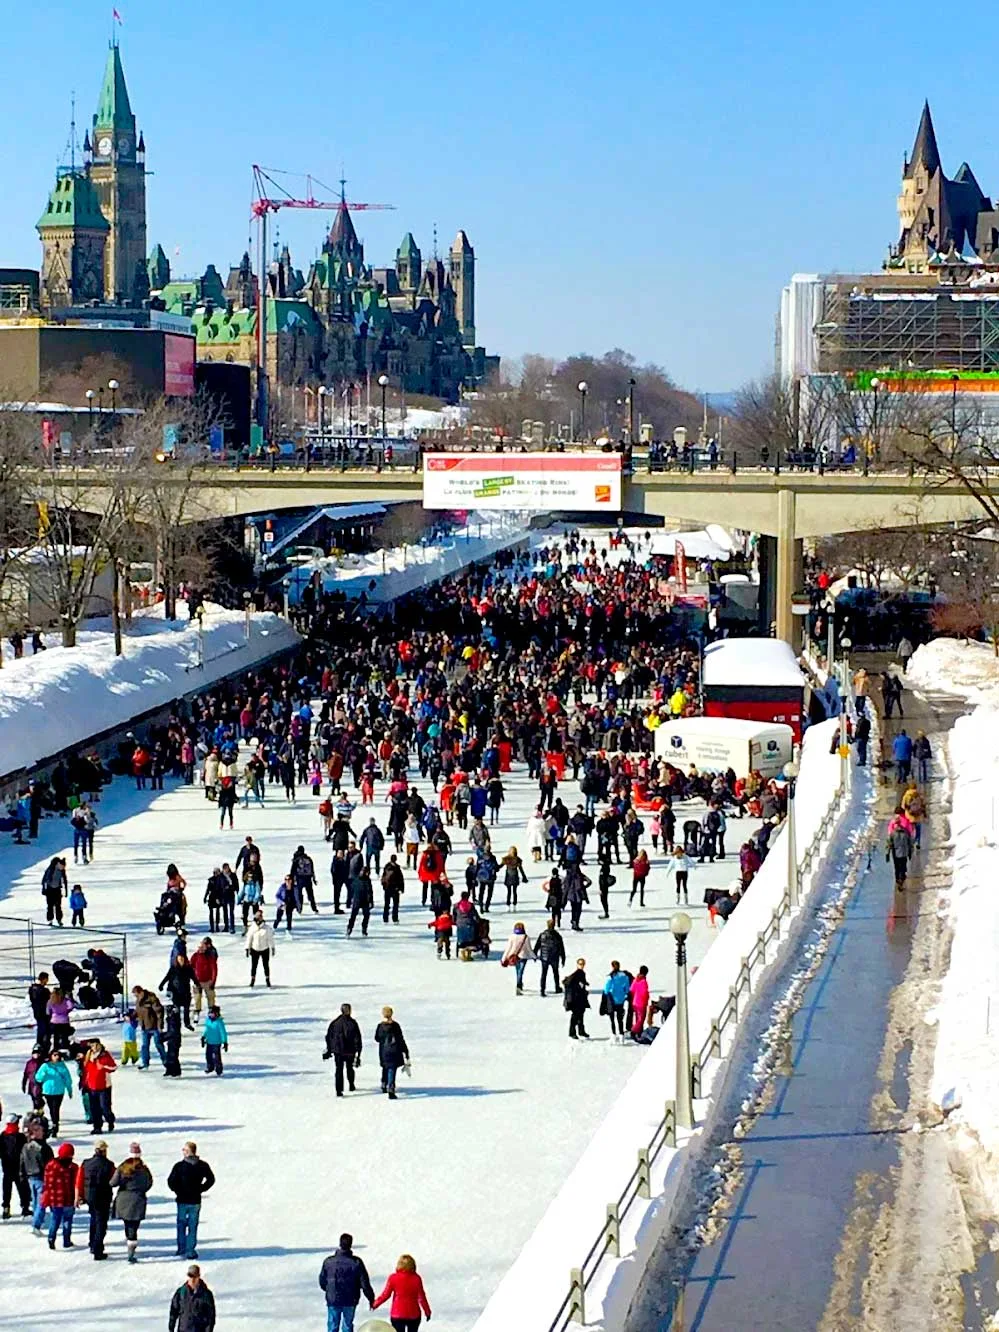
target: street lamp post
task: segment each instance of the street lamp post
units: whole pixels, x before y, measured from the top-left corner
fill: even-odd
[[[797,855],[795,813],[795,785],[799,772],[799,765],[794,757],[784,766],[783,773],[788,783],[786,828],[788,896],[789,905],[792,910],[798,906],[800,888]]]
[[[848,753],[847,724],[847,708],[850,692],[849,657],[852,641],[848,636],[844,635],[841,639],[841,646],[843,653],[841,670],[842,674],[841,688],[842,704],[839,721],[839,744],[841,760],[841,783],[845,792],[849,784],[850,772]]]
[[[381,391],[381,432],[383,440],[387,439],[386,419],[386,395],[389,379],[387,375],[383,373],[379,376],[377,381]]]
[[[204,610],[203,606],[199,606],[196,612],[196,616],[198,625],[198,663],[199,669],[204,669],[205,663],[204,640]]]
[[[879,390],[881,386],[881,380],[876,376],[871,379],[871,386],[874,397],[873,403],[871,453],[877,463],[879,452],[878,418],[879,398]]]
[[[116,395],[119,387],[119,383],[115,378],[108,381],[108,388],[111,394],[112,425],[113,425],[116,411]]]
[[[283,613],[286,620],[289,618],[289,594],[291,586],[291,582],[289,578],[285,578],[282,582],[283,602]]]
[[[588,390],[588,385],[585,380],[581,380],[577,386],[580,397],[580,441],[585,442],[586,435],[585,430],[585,420],[586,398]]]
[[[88,408],[88,428],[92,436],[93,430],[93,404],[95,396],[94,390],[88,389],[85,394]]]
[[[249,642],[251,635],[251,611],[252,601],[250,591],[244,591],[243,595],[244,609],[244,636],[246,641]]]
[[[670,918],[669,926],[676,944],[676,1053],[675,1088],[676,1122],[678,1127],[693,1128],[692,1077],[687,989],[686,942],[692,927],[691,917],[686,912],[676,912]]]
[[[348,440],[352,442],[353,434],[353,401],[354,387],[353,383],[349,383],[346,388],[347,399],[348,403]]]
[[[98,399],[98,409],[99,417],[98,428],[103,432],[103,396],[105,391],[103,386],[100,386],[97,391]]]
[[[328,391],[325,385],[320,385],[317,390],[318,398],[318,430],[320,449],[323,453],[325,450],[325,402]]]
[[[628,404],[628,440],[629,446],[633,447],[635,442],[634,425],[634,398],[636,383],[635,377],[631,377],[629,381]]]
[[[952,391],[951,414],[951,426],[952,448],[956,450],[957,442],[956,417],[957,393],[959,381],[959,377],[956,373],[951,376]]]
[[[832,598],[827,596],[823,604],[826,613],[827,629],[826,668],[829,675],[833,674],[834,668],[835,634],[835,603]]]

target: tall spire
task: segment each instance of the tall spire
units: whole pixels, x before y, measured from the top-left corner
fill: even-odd
[[[931,178],[941,163],[928,100],[924,104],[910,159],[906,163],[905,178],[911,178],[916,168],[922,166]]]
[[[134,135],[135,129],[135,118],[132,112],[118,45],[112,42],[109,49],[98,106],[93,122],[95,127],[118,130]]]

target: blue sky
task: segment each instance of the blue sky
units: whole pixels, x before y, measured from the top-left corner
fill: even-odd
[[[450,3],[331,5],[312,0],[120,1],[122,53],[133,106],[148,143],[150,241],[161,241],[179,274],[235,263],[248,241],[252,162],[313,174],[334,186],[343,165],[351,198],[395,204],[398,210],[356,217],[369,262],[387,264],[407,228],[429,255],[435,221],[444,251],[461,225],[477,251],[479,340],[507,357],[537,351],[558,356],[619,346],[664,366],[684,386],[723,391],[770,367],[779,288],[794,270],[860,271],[878,265],[895,233],[894,203],[903,153],[911,145],[924,95],[930,98],[946,170],[968,157],[986,193],[999,192],[999,150],[991,134],[977,41],[929,39],[924,23],[903,23],[854,0],[831,6],[792,5],[782,0],[694,5],[507,0],[499,6]],[[0,85],[0,151],[5,183],[0,264],[38,266],[35,227],[68,135],[70,89],[76,88],[80,136],[97,103],[112,6],[90,0],[10,6],[4,16],[5,73]],[[279,231],[304,269],[322,240],[322,215],[283,213]]]

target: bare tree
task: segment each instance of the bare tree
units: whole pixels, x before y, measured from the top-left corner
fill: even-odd
[[[985,631],[992,643],[994,654],[999,658],[999,544],[992,535],[983,538],[975,533],[950,533],[940,544],[935,572],[941,599],[931,612],[931,622],[937,632],[969,639]]]
[[[0,638],[7,631],[7,608],[13,602],[14,585],[25,566],[26,549],[34,543],[38,529],[39,513],[32,484],[37,452],[38,419],[5,398],[3,408],[0,412]]]

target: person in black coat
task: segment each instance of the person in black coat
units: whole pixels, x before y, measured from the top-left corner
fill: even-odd
[[[104,1247],[112,1203],[112,1192],[110,1181],[115,1171],[115,1163],[108,1158],[106,1141],[101,1140],[94,1144],[94,1155],[81,1164],[78,1186],[78,1198],[86,1203],[90,1216],[89,1249],[94,1259],[100,1261],[106,1258]]]
[[[158,987],[160,991],[166,990],[175,1005],[182,1011],[184,1024],[188,1030],[194,1030],[190,1017],[191,996],[193,976],[187,956],[179,953]]]
[[[36,981],[29,986],[28,998],[36,1025],[36,1042],[41,1047],[43,1054],[47,1053],[50,1037],[50,1021],[47,1011],[47,1006],[51,996],[51,991],[48,985],[49,974],[43,971],[39,973]]]
[[[4,1221],[10,1218],[13,1189],[16,1187],[20,1203],[21,1217],[31,1215],[31,1196],[27,1181],[20,1171],[21,1153],[27,1140],[20,1128],[20,1115],[10,1114],[0,1136],[0,1172],[2,1176],[2,1213]]]
[[[564,965],[566,958],[564,942],[560,933],[555,927],[554,919],[549,919],[545,930],[540,933],[534,948],[535,953],[541,965],[540,993],[543,998],[546,993],[546,983],[549,970],[553,973],[555,993],[562,993],[559,978],[560,967]]]
[[[364,1262],[352,1252],[353,1236],[347,1232],[340,1236],[338,1249],[324,1259],[319,1276],[319,1286],[324,1291],[328,1308],[342,1311],[350,1310],[352,1315],[363,1294],[371,1307],[375,1297]]]
[[[213,1294],[206,1284],[201,1280],[200,1267],[193,1262],[187,1269],[188,1280],[176,1290],[170,1304],[168,1332],[214,1332],[216,1324],[216,1312]]]
[[[347,926],[346,935],[350,937],[359,914],[361,915],[362,935],[367,936],[370,916],[373,903],[373,890],[369,872],[362,862],[352,870],[348,879],[348,886],[351,910]],[[358,853],[358,860],[362,859]]]
[[[396,1099],[396,1078],[398,1069],[409,1061],[409,1051],[401,1027],[393,1018],[393,1009],[387,1006],[382,1009],[383,1021],[379,1023],[375,1031],[374,1038],[379,1050],[379,1060],[381,1068],[381,1090],[388,1093],[389,1099]]]
[[[589,988],[585,970],[585,959],[579,958],[576,969],[564,982],[564,1007],[570,1014],[569,1037],[576,1040],[580,1036],[589,1039],[584,1026],[584,1012],[590,1007],[588,995]]]
[[[337,1097],[344,1096],[344,1073],[350,1090],[355,1091],[355,1068],[359,1066],[363,1043],[359,1025],[352,1016],[351,1004],[343,1003],[340,1009],[340,1015],[331,1022],[326,1033],[326,1044],[325,1059],[332,1057],[335,1062],[335,1088]]]

